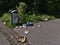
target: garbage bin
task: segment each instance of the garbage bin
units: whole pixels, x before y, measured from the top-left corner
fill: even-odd
[[[18,16],[19,18],[17,11],[16,10],[12,10],[11,13],[12,24],[14,25],[18,24],[19,20],[18,22],[19,19]]]

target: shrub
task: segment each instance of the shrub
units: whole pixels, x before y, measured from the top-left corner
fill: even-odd
[[[7,13],[3,14],[3,16],[1,18],[2,21],[7,21],[5,22],[11,21],[11,15],[8,13]]]
[[[17,7],[19,15],[19,22],[22,23],[25,18],[25,14],[26,4],[27,3],[21,2],[19,3],[19,7]]]
[[[52,20],[50,19],[55,19],[55,17],[46,15],[28,15],[28,13],[23,21],[26,22],[35,22],[44,21],[45,19]]]
[[[49,20],[55,19],[55,17],[54,16],[50,16]]]
[[[42,21],[44,21],[44,19],[49,19],[50,16],[46,15],[42,15],[41,18]]]
[[[54,16],[42,15],[38,15],[37,17],[39,21],[44,21],[45,19],[52,20],[50,19],[55,19],[55,17]]]
[[[19,6],[20,12],[24,13],[25,12],[26,4],[27,3],[21,2],[20,1]]]
[[[11,14],[10,13],[6,13],[2,15],[4,16],[1,17],[1,21],[6,22],[6,25],[11,28],[15,27],[12,25],[11,18]]]

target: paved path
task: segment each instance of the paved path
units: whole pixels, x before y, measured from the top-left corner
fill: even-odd
[[[29,42],[33,44],[31,45],[60,45],[60,19],[56,19],[54,20],[53,20],[45,22],[40,22],[35,24],[33,28],[31,27],[30,27],[26,29],[20,29],[21,28],[14,30],[17,32],[23,35],[26,35],[28,37]],[[29,30],[31,32],[28,34],[27,35],[25,34],[24,33],[25,30]],[[36,26],[39,25],[40,23],[41,27]]]
[[[4,23],[0,21],[0,31],[5,34],[6,38],[9,40],[12,45],[22,45],[23,43],[18,42],[18,38],[20,35],[13,30],[7,27],[5,26],[7,25],[2,24]],[[3,40],[2,44],[3,44],[5,40]],[[2,39],[3,39],[3,38],[2,37]],[[5,42],[5,44],[6,44],[6,43]],[[1,45],[1,44],[0,43],[0,45]]]
[[[0,32],[0,45],[10,45],[10,44],[4,35]]]

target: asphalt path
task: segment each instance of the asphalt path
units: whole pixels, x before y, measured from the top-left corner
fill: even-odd
[[[0,45],[10,45],[10,44],[6,37],[0,32]]]
[[[28,38],[28,42],[32,44],[33,45],[60,45],[60,19],[57,19],[48,21],[44,22],[40,22],[35,24],[34,25],[33,27],[23,28],[14,29],[15,31],[22,35],[26,36]],[[30,33],[26,34],[23,32],[28,30],[29,32]],[[37,26],[40,25],[40,27]]]

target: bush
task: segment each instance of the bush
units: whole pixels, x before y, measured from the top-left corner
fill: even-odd
[[[1,21],[6,22],[6,25],[11,28],[15,27],[12,25],[11,18],[11,14],[10,13],[6,13],[2,15],[4,16],[1,17]]]
[[[27,3],[21,2],[20,1],[19,6],[20,12],[23,13],[25,12],[26,4]]]
[[[17,7],[19,15],[19,22],[21,23],[25,22],[23,20],[25,19],[25,15],[26,3],[22,2],[20,2],[19,5],[19,7]]]
[[[1,18],[2,21],[7,21],[5,22],[11,21],[11,15],[8,13],[7,13],[3,14],[3,16]]]
[[[43,22],[44,20],[45,19],[49,19],[50,16],[46,15],[43,15],[40,17]]]
[[[54,16],[50,16],[49,20],[55,19],[55,17]]]
[[[38,21],[36,16],[32,15],[28,15],[30,16],[26,17],[26,22],[37,22]]]
[[[31,15],[25,14],[24,18],[22,18],[24,19],[19,21],[25,22],[30,21],[34,22],[44,20],[46,18],[50,20],[51,19],[55,19],[55,17],[54,16],[42,15]],[[3,16],[2,18],[1,16],[1,20],[4,21],[11,22],[11,15],[9,13],[5,13]]]
[[[37,17],[39,21],[44,21],[45,19],[52,20],[50,19],[55,19],[55,17],[54,16],[42,15],[38,15]]]
[[[45,19],[52,20],[50,19],[55,19],[55,17],[54,16],[42,15],[28,15],[25,20],[27,21],[25,22],[33,22],[44,21]]]

